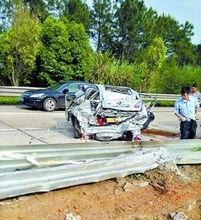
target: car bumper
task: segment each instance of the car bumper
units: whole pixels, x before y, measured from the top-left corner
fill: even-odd
[[[38,99],[28,99],[21,97],[20,100],[20,104],[32,107],[38,108],[42,108],[43,104],[42,100]]]
[[[88,135],[94,135],[94,134],[99,137],[100,140],[109,140],[121,138],[124,133],[128,131],[131,131],[135,136],[139,135],[142,127],[142,125],[134,124],[133,123],[128,121],[129,122],[124,122],[118,125],[102,126],[91,126],[84,129],[84,133]]]

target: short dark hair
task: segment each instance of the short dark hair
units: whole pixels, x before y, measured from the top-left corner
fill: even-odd
[[[197,87],[197,83],[194,82],[192,85],[192,87],[198,88]]]
[[[180,94],[184,95],[186,93],[188,96],[190,92],[190,88],[187,86],[185,86],[181,88],[181,90]]]

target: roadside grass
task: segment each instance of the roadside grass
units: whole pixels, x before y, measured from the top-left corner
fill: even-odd
[[[19,97],[7,96],[0,96],[0,104],[12,105],[16,105],[19,104]],[[175,102],[173,101],[157,101],[156,106],[161,107],[173,107]],[[149,101],[144,101],[147,102]]]
[[[156,104],[155,106],[160,107],[173,107],[175,103],[175,101],[168,101],[162,100],[158,100],[157,99]],[[150,103],[150,100],[145,100],[143,101],[147,104]]]
[[[7,96],[0,96],[0,104],[11,105],[15,105],[19,104],[19,97]]]
[[[156,106],[161,107],[173,107],[175,103],[175,101],[168,101],[162,100],[158,100],[156,104]]]
[[[200,152],[201,150],[201,146],[197,147],[195,147],[193,148],[193,152]]]

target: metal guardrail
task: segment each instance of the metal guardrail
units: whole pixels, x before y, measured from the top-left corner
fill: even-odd
[[[180,95],[178,94],[164,94],[148,93],[142,93],[140,94],[144,95],[148,97],[149,96],[151,100],[152,98],[150,97],[154,97],[156,100],[163,101],[175,101],[180,98]],[[150,99],[145,97],[142,99],[148,100],[146,99]]]
[[[34,87],[21,87],[5,86],[0,86],[0,96],[19,96],[24,92],[28,90],[31,90],[42,89],[44,88]],[[147,96],[147,97],[143,99],[149,99],[148,96],[153,97],[157,100],[175,101],[176,100],[181,96],[177,94],[163,94],[147,93],[140,93],[143,95]]]
[[[156,142],[144,142],[140,143],[122,142],[105,142],[101,143],[97,142],[89,143],[76,143],[48,145],[22,146],[0,146],[0,200],[11,197],[37,192],[46,192],[55,189],[82,184],[100,181],[118,177],[123,177],[132,174],[139,173],[143,173],[148,170],[155,168],[166,162],[172,161],[176,164],[201,164],[201,159],[200,140],[191,140],[175,141]],[[59,160],[65,155],[66,160]],[[86,155],[91,155],[87,159]],[[73,157],[77,154],[77,158]]]
[[[23,87],[7,86],[0,86],[0,96],[19,96],[24,92],[28,90],[33,90],[42,89],[44,88],[34,87]]]
[[[91,160],[90,162],[85,162],[76,163],[76,161],[65,165],[51,167],[30,169],[21,171],[10,172],[6,173],[0,175],[1,182],[0,183],[0,199],[27,194],[27,193],[42,192],[46,192],[55,189],[83,184],[105,180],[118,177],[123,177],[131,174],[138,173],[143,173],[148,170],[154,169],[168,160],[163,149],[153,151],[145,150],[141,150],[140,152],[121,155],[114,157],[110,159],[104,159],[99,161],[95,160]]]

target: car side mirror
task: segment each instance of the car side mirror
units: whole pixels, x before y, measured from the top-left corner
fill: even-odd
[[[67,94],[69,91],[69,89],[64,89],[63,92],[63,94]]]
[[[86,92],[86,91],[88,87],[85,85],[82,87],[82,91],[85,92]]]

